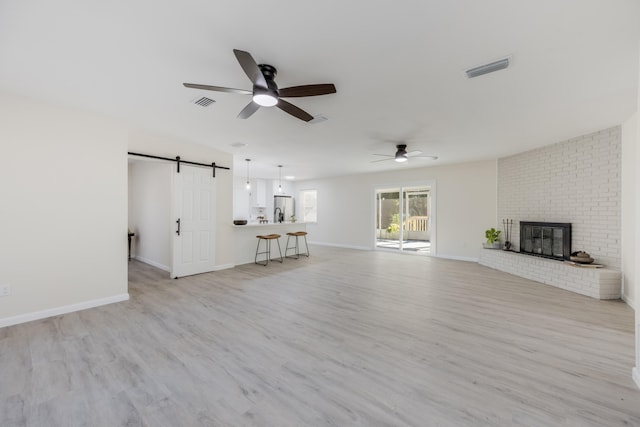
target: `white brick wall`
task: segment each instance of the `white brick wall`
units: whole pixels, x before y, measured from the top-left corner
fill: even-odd
[[[554,260],[499,250],[482,249],[479,264],[492,268],[573,292],[599,299],[619,299],[621,295],[621,271],[607,268],[598,268],[578,267]]]
[[[618,126],[498,160],[498,225],[502,230],[502,219],[514,219],[512,241],[515,250],[519,250],[519,221],[572,222],[572,251],[584,250],[592,255],[597,262],[619,271],[621,264],[621,130]]]

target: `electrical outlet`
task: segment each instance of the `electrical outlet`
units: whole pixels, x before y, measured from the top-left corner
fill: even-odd
[[[11,293],[11,289],[9,284],[2,284],[4,285],[0,285],[0,297],[9,296]]]

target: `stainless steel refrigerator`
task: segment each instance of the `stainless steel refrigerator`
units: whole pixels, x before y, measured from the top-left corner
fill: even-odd
[[[274,222],[286,222],[290,221],[291,216],[295,214],[295,199],[291,196],[286,196],[274,195]]]

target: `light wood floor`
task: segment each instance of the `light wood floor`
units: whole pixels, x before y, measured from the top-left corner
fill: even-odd
[[[24,426],[326,426],[595,426],[640,425],[640,392],[630,380],[633,363],[633,311],[620,301],[599,301],[505,274],[471,263],[389,253],[313,247],[311,257],[271,264],[267,267],[253,265],[176,280],[165,279],[166,273],[134,261],[130,263],[130,301],[6,328],[0,329],[0,426]]]

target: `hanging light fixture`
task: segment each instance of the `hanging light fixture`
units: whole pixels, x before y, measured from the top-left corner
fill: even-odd
[[[249,168],[249,161],[250,163],[251,159],[245,159],[245,160],[247,163],[246,184],[246,189],[249,190],[251,189],[250,181]]]
[[[282,165],[278,165],[279,171],[279,181],[278,192],[281,193],[282,193]]]

